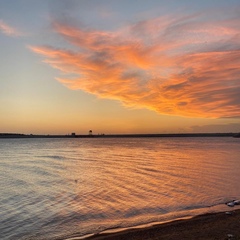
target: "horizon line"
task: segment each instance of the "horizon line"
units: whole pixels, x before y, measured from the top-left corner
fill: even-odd
[[[215,137],[213,136],[220,137],[229,137],[233,136],[238,135],[240,134],[239,132],[214,132],[208,133],[204,132],[206,133],[131,133],[125,134],[127,133],[121,134],[91,134],[93,133],[87,134],[78,134],[74,133],[68,134],[33,134],[13,133],[0,133],[0,138],[96,138],[103,137],[101,138],[108,137]]]

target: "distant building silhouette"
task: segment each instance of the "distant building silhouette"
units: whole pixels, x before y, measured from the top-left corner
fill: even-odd
[[[89,135],[92,136],[92,130],[89,130]]]
[[[71,133],[71,136],[76,136],[76,134],[75,133]]]

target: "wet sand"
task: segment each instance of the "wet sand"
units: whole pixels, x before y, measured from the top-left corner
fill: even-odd
[[[230,208],[228,215],[226,212],[206,214],[197,216],[190,219],[184,220],[177,220],[172,222],[160,224],[145,228],[141,229],[131,229],[116,233],[105,233],[89,237],[87,240],[98,240],[102,239],[113,240],[155,240],[159,239],[170,240],[174,240],[178,239],[182,240],[189,239],[220,240],[240,240],[240,209],[236,210]]]

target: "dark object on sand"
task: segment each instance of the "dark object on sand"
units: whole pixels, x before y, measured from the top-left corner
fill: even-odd
[[[236,205],[240,205],[240,200],[233,200],[231,201],[226,203],[226,205],[230,207],[234,207]]]

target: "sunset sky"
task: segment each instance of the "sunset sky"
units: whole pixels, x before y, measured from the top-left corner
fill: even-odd
[[[0,132],[10,133],[43,134],[68,134],[72,132],[86,135],[91,128],[94,134],[103,133],[155,133],[212,132],[240,132],[240,0],[203,0],[199,1],[187,0],[66,0],[0,0]]]

